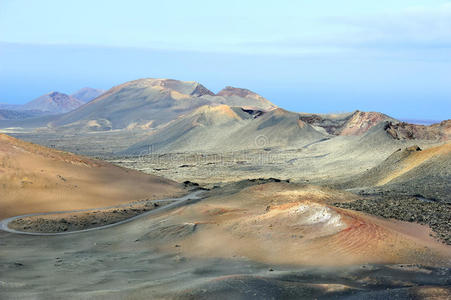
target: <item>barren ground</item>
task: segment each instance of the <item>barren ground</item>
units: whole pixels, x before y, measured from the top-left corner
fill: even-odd
[[[58,236],[31,236],[0,232],[0,291],[3,299],[41,299],[79,298],[86,299],[212,299],[344,298],[357,299],[371,297],[376,299],[399,298],[428,298],[447,299],[451,297],[451,246],[445,245],[446,236],[433,236],[439,232],[449,234],[449,206],[444,202],[424,203],[409,185],[403,186],[402,192],[387,185],[378,190],[374,188],[337,189],[346,180],[378,165],[398,148],[411,145],[405,142],[378,148],[374,146],[356,147],[360,141],[352,136],[330,140],[323,140],[300,149],[267,149],[220,153],[190,153],[160,154],[146,153],[138,157],[108,157],[113,163],[180,182],[187,181],[197,182],[210,189],[201,200],[190,201],[178,207],[146,216],[116,227]],[[103,201],[96,202],[92,211],[74,214],[35,217],[16,222],[16,228],[44,232],[65,232],[114,222],[143,212],[150,200],[186,193],[190,183],[183,185],[168,181],[145,181],[142,173],[118,168],[117,180],[130,171],[135,175],[123,185],[128,187],[111,205],[135,203],[124,211],[114,208],[104,210],[93,209],[103,206]],[[66,181],[56,176],[68,171],[56,165],[47,179],[64,192],[77,190],[68,188],[69,184],[77,185],[74,177],[61,175]],[[62,136],[59,142],[69,148],[82,146],[88,152],[88,137],[69,143],[70,138]],[[53,200],[38,209],[47,211],[64,210],[66,204]],[[18,210],[9,210],[5,216],[36,212],[30,204],[21,204]],[[420,208],[430,213],[428,219],[418,220]],[[23,189],[31,196],[33,191],[26,182]],[[414,207],[397,211],[391,207]],[[252,179],[276,177],[283,180]],[[144,193],[149,190],[144,184],[152,184],[151,192]],[[161,183],[168,189],[154,188]],[[426,143],[420,147],[428,148],[434,145]],[[101,143],[108,145],[108,135]],[[417,213],[413,219],[406,213]]]

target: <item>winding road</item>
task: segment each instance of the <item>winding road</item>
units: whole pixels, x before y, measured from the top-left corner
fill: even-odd
[[[197,190],[179,198],[172,198],[150,201],[155,202],[176,201],[172,203],[161,207],[160,207],[121,221],[114,223],[102,226],[81,230],[65,232],[49,233],[26,232],[13,229],[8,227],[9,223],[15,220],[22,218],[37,216],[57,214],[72,213],[96,210],[100,210],[118,207],[120,206],[113,206],[101,208],[86,209],[67,211],[50,212],[42,213],[36,213],[17,216],[11,217],[0,221],[0,230],[12,233],[29,235],[40,236],[51,236],[72,234],[104,229],[130,222],[139,218],[153,214],[179,206],[185,202],[189,200],[196,200],[201,198],[201,193],[205,191],[202,190]]]

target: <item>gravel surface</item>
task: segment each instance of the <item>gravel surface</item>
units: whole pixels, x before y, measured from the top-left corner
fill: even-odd
[[[171,203],[170,201],[159,203],[154,203],[149,201],[133,203],[128,206],[125,206],[101,210],[94,210],[87,212],[82,212],[62,214],[45,215],[21,218],[14,220],[8,225],[12,229],[28,232],[47,233],[66,232],[82,230],[99,227],[119,222],[123,220],[128,219],[154,209]]]
[[[381,196],[369,196],[352,202],[344,203],[335,203],[334,205],[341,208],[356,210],[383,217],[429,225],[434,232],[436,238],[444,243],[451,245],[451,205],[446,203],[442,203],[427,199],[420,196],[415,197],[411,196],[396,195],[385,195]]]

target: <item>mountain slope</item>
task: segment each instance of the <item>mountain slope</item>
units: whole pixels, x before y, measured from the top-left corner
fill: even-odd
[[[167,151],[189,151],[203,149],[207,150],[213,148],[222,140],[235,130],[240,129],[240,124],[244,126],[244,119],[229,107],[225,105],[215,106],[206,105],[199,108],[191,114],[179,118],[156,131],[151,133],[149,137],[142,141],[133,145],[125,151],[125,154],[141,154],[151,149],[156,152]]]
[[[405,122],[395,123],[391,122],[387,123],[384,129],[389,135],[395,139],[402,140],[412,140],[416,139],[421,140],[428,140],[447,141],[451,139],[451,120],[445,120],[441,122],[427,126],[423,125],[410,124]]]
[[[86,87],[84,88],[83,88],[70,95],[72,97],[86,103],[96,98],[105,92],[105,90],[97,89]]]
[[[55,114],[65,113],[73,110],[83,105],[84,102],[65,94],[57,92],[51,92],[47,94],[33,100],[20,107],[20,110],[33,110],[40,111],[48,113]]]
[[[43,113],[39,111],[21,111],[4,109],[0,109],[0,120],[22,120],[24,119],[36,117],[42,115]]]
[[[324,134],[320,133],[307,124],[299,120],[299,115],[281,109],[277,109],[267,112],[248,110],[238,107],[230,107],[226,105],[206,106],[201,107],[191,114],[182,117],[151,133],[149,137],[127,149],[123,154],[142,154],[150,149],[156,152],[201,151],[213,151],[251,149],[273,147],[289,147],[300,146],[324,138]]]
[[[237,88],[228,86],[216,94],[217,98],[214,101],[222,104],[226,104],[230,106],[237,106],[254,109],[272,110],[278,107],[265,98],[247,89]]]
[[[364,112],[357,110],[352,113],[339,114],[335,115],[331,114],[327,115],[313,114],[302,114],[301,120],[318,128],[322,128],[326,132],[333,135],[341,135],[346,136],[355,135],[359,136],[364,134],[373,127],[385,121],[391,121],[396,122],[398,121],[384,114],[376,112]]]
[[[102,161],[95,160],[65,152],[54,150],[19,140],[0,133],[0,218],[28,213],[103,207],[148,198],[163,198],[180,193],[182,190],[177,183],[161,178],[118,167]]]
[[[84,128],[88,130],[102,130],[132,128],[136,127],[143,128],[156,127],[171,121],[182,115],[190,113],[199,107],[205,105],[218,105],[228,101],[226,97],[218,96],[197,82],[172,80],[173,79],[141,79],[131,81],[112,88],[94,100],[82,107],[61,117],[53,126],[67,128]],[[241,103],[254,107],[259,107],[264,98],[254,95],[242,99]],[[238,96],[233,96],[233,101],[238,102]]]
[[[407,191],[411,194],[416,193],[432,199],[440,199],[451,203],[451,188],[448,183],[451,182],[451,143],[448,142],[442,145],[433,147],[423,150],[417,146],[413,146],[398,150],[377,166],[350,180],[344,186],[348,188],[359,187],[382,187],[391,191]]]

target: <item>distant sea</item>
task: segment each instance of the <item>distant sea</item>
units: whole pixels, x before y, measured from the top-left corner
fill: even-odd
[[[401,121],[413,124],[424,125],[429,125],[439,123],[442,121],[438,120],[429,120],[411,119],[400,119]]]

